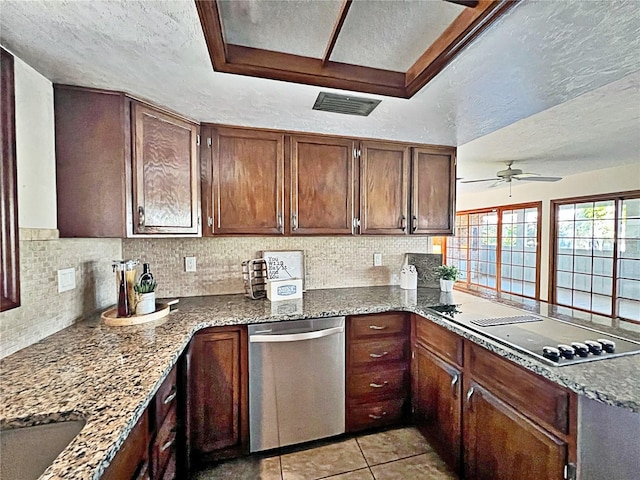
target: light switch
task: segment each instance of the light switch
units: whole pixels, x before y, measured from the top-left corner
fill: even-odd
[[[374,253],[374,261],[373,265],[376,266],[381,266],[382,264],[382,254],[380,253]]]
[[[66,291],[71,290],[76,288],[75,273],[75,268],[68,268],[64,269],[58,270],[58,292],[61,293]]]
[[[185,272],[196,272],[196,257],[194,256],[186,256],[188,257],[184,257],[185,267]]]

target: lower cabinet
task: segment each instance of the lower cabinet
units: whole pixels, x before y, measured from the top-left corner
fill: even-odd
[[[461,460],[461,434],[462,430],[460,400],[462,393],[462,372],[454,366],[443,361],[431,353],[424,347],[418,344],[414,347],[412,365],[413,384],[412,401],[414,421],[417,427],[447,464],[456,470],[460,472]]]
[[[182,399],[179,394],[180,390],[178,373],[181,367],[181,361],[174,367],[158,390],[154,399],[147,408],[101,478],[105,480],[170,480],[177,479],[179,470],[178,463],[182,454],[181,448],[183,431],[179,417],[182,407]]]
[[[467,400],[464,407],[465,423],[465,477],[480,480],[522,480],[563,479],[568,456],[568,444],[536,424],[475,382],[471,382]]]
[[[393,312],[371,315],[348,316],[346,350],[347,359],[346,380],[346,430],[351,432],[398,423],[405,418],[409,389],[409,345],[408,340],[409,322],[406,314]]]
[[[247,451],[248,443],[248,379],[247,330],[245,326],[219,327],[200,330],[194,337],[187,353],[188,375],[188,414],[187,427],[189,457],[196,463],[239,455]]]
[[[464,478],[497,480],[562,479],[566,466],[576,462],[576,395],[557,385],[419,316],[414,314],[412,344],[412,397],[413,417],[416,425],[451,468],[462,474]],[[445,350],[442,345],[449,345],[450,351]]]

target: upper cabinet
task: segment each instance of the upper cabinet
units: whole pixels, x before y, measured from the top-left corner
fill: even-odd
[[[291,136],[291,143],[289,230],[290,235],[321,234],[352,234],[354,228],[355,196],[358,184],[356,160],[354,154],[356,143],[351,139],[307,136]]]
[[[197,157],[197,144],[198,126],[138,103],[133,103],[134,113],[133,136],[134,142],[133,167],[133,202],[137,217],[134,227],[134,233],[177,233],[194,234],[198,233],[198,209],[199,177]]]
[[[377,142],[362,142],[360,147],[361,175],[360,202],[361,200],[360,234],[370,234],[402,235],[407,232],[409,197],[410,147],[397,144]]]
[[[411,233],[437,235],[452,234],[455,218],[456,149],[452,147],[434,147],[414,147],[412,154],[411,205],[411,221],[410,225]]]
[[[211,130],[207,129],[207,144],[211,138],[211,147],[202,156],[202,171],[203,205],[206,218],[205,234],[242,234],[265,235],[284,233],[284,134],[237,128],[216,127]]]
[[[200,200],[197,151],[198,125],[131,99],[122,93],[56,85],[54,89],[58,228],[62,237],[116,237],[120,238],[151,235],[162,236],[194,236],[199,234],[199,204]]]

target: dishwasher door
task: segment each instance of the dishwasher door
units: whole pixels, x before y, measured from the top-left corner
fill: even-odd
[[[249,326],[249,397],[250,451],[255,452],[314,440],[345,433],[345,317],[324,318],[253,325]]]

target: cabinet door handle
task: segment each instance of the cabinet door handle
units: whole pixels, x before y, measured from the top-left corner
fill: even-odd
[[[278,212],[280,213],[277,213],[277,227],[278,231],[282,232],[283,228],[283,226],[282,213]]]
[[[177,394],[176,386],[174,384],[171,389],[170,394],[163,400],[163,404],[167,405],[175,399]]]
[[[297,214],[293,213],[295,214],[292,214],[292,230],[295,231],[298,229],[298,223]]]
[[[372,330],[383,330],[387,328],[387,326],[383,326],[371,325],[368,327]]]
[[[388,412],[384,411],[379,415],[371,414],[368,415],[368,417],[375,420],[379,420],[383,418],[383,417],[387,415],[387,413]]]
[[[400,223],[400,227],[403,232],[406,230],[406,216],[404,215],[402,215]]]
[[[388,385],[388,381],[385,381],[381,384],[372,382],[371,384],[370,382],[370,387],[375,388],[382,388]]]
[[[457,398],[457,391],[456,386],[459,380],[459,376],[458,374],[454,374],[452,378],[451,383],[452,396],[453,398]]]
[[[171,439],[161,446],[160,451],[163,452],[165,451],[173,445],[175,441],[175,434],[174,434]]]
[[[474,393],[474,386],[470,387],[466,395],[466,401],[469,406],[469,410],[472,411],[472,404],[471,400]]]
[[[414,233],[417,229],[417,218],[414,214],[414,216],[412,216],[412,233]]]
[[[138,226],[140,227],[144,227],[145,223],[145,213],[144,208],[143,206],[139,206],[138,209]]]
[[[385,351],[379,354],[374,353],[370,353],[369,356],[372,358],[381,358],[389,354],[387,353],[389,352]]]

